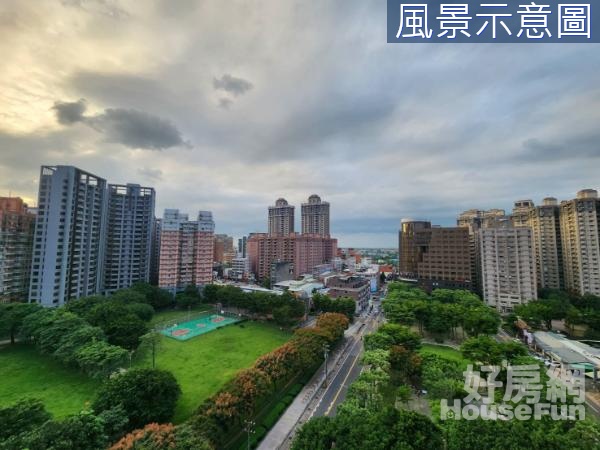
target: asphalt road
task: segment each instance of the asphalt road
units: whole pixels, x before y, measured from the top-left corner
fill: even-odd
[[[333,378],[330,378],[327,389],[321,398],[320,402],[313,412],[313,416],[335,416],[337,408],[344,400],[349,386],[360,374],[362,370],[362,366],[359,361],[364,351],[362,336],[371,332],[377,328],[378,322],[381,316],[377,315],[358,319],[363,321],[364,326],[360,327],[353,338],[353,341],[343,361],[342,365]]]

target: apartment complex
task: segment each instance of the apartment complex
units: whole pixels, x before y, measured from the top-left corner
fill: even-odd
[[[287,236],[294,232],[294,206],[289,205],[285,199],[280,198],[276,201],[274,206],[269,206],[268,211],[268,232],[270,236]]]
[[[532,240],[532,230],[528,227],[514,227],[509,219],[499,223],[494,227],[482,228],[475,234],[481,262],[481,282],[484,301],[490,306],[494,307],[501,313],[511,312],[516,306],[537,298],[536,261]]]
[[[431,223],[426,221],[415,221],[411,219],[402,219],[399,237],[399,272],[402,277],[417,280],[418,284],[426,290],[430,291],[436,288],[453,288],[472,289],[471,268],[471,249],[468,229],[460,227],[432,227]]]
[[[132,184],[121,185],[109,184],[108,191],[108,217],[106,247],[104,270],[104,292],[109,293],[129,287],[136,282],[149,282],[152,257],[155,200],[155,192],[153,188]]]
[[[158,285],[158,281],[160,260],[160,240],[162,225],[162,218],[154,218],[152,233],[151,263],[150,266],[150,283],[155,286]]]
[[[459,215],[457,221],[457,226],[468,229],[469,233],[470,256],[471,274],[471,278],[473,290],[479,294],[482,294],[481,277],[481,266],[480,255],[477,247],[476,238],[476,232],[481,229],[495,226],[498,222],[507,218],[505,210],[501,209],[480,210],[476,209],[472,209],[464,212]]]
[[[35,214],[31,213],[22,199],[18,197],[0,197],[0,302],[17,301],[26,301],[28,297],[31,268],[32,247],[35,222]]]
[[[253,233],[247,241],[247,251],[251,269],[258,279],[270,279],[273,262],[284,262],[293,264],[293,277],[295,278],[303,274],[312,273],[312,269],[316,266],[331,261],[337,253],[337,240],[313,235],[305,235],[296,233],[286,236],[274,236],[264,233]]]
[[[564,267],[565,285],[567,289],[579,294],[584,294],[588,293],[600,296],[600,201],[596,190],[587,189],[578,192],[576,199],[560,202],[560,227]]]
[[[308,202],[301,205],[301,229],[303,234],[313,234],[325,237],[330,237],[330,204],[321,200],[321,198],[317,195],[313,194],[308,198]]]
[[[564,276],[562,244],[560,226],[560,210],[556,198],[545,198],[542,205],[530,208],[528,224],[532,231],[533,246],[536,258],[536,270],[538,286],[542,288],[559,289],[564,289]]]
[[[187,214],[182,214],[176,209],[166,209],[163,216],[160,240],[159,287],[175,292],[184,288],[189,285],[201,285],[211,282],[213,278],[212,273],[214,245],[214,223],[211,212],[201,210],[196,221],[190,221]]]
[[[40,177],[38,203],[38,214],[36,220],[29,299],[45,306],[59,306],[71,299],[92,295],[102,291],[105,236],[107,209],[107,191],[106,180],[92,174],[71,166],[42,166]]]

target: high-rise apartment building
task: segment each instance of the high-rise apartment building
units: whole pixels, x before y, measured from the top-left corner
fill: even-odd
[[[559,208],[557,198],[545,198],[542,205],[530,209],[528,224],[532,231],[533,244],[536,258],[536,268],[538,287],[542,288],[557,289],[564,289],[564,279],[562,245],[560,227]]]
[[[535,206],[533,200],[519,200],[514,203],[511,218],[514,227],[525,227],[529,226],[529,217],[531,210],[533,210]]]
[[[236,255],[234,249],[233,238],[225,234],[216,234],[214,241],[214,261],[220,263],[225,263],[230,264],[232,260]]]
[[[21,198],[17,197],[0,197],[0,302],[19,301],[26,301],[28,296],[31,270],[32,245],[35,222],[35,214],[31,213]]]
[[[494,307],[501,313],[509,313],[518,305],[526,303],[531,300],[537,299],[536,262],[532,239],[532,230],[527,227],[514,227],[510,220],[496,222],[496,227],[482,228],[476,234],[476,241],[478,245],[481,264],[481,282],[484,301],[490,306]]]
[[[284,198],[280,198],[276,201],[275,206],[269,206],[268,211],[268,225],[269,235],[274,236],[287,236],[294,232],[294,206],[288,204],[288,203]]]
[[[578,192],[576,199],[560,202],[560,226],[563,256],[565,283],[565,288],[581,295],[586,293],[600,295],[600,203],[597,191],[590,189],[586,189]]]
[[[150,283],[155,286],[158,285],[158,281],[160,260],[160,240],[162,225],[162,218],[154,218],[152,234],[151,264],[150,271]]]
[[[109,184],[108,191],[108,217],[104,272],[104,291],[108,294],[120,289],[127,288],[139,281],[148,282],[150,277],[152,242],[153,237],[155,198],[155,192],[153,188],[132,184],[123,185]]]
[[[247,241],[248,237],[247,236],[243,236],[243,237],[238,239],[238,256],[245,258],[247,257]]]
[[[31,302],[37,302],[45,306],[60,306],[68,300],[95,294],[102,291],[103,277],[104,245],[107,210],[106,181],[100,177],[71,166],[42,166],[39,185],[38,212],[36,222],[29,298]]]
[[[202,285],[212,281],[214,242],[214,223],[211,212],[200,210],[197,221],[189,221],[187,214],[182,214],[176,209],[166,209],[162,221],[159,274],[159,286],[173,292],[183,289],[189,285]]]
[[[472,289],[471,270],[471,250],[468,229],[460,227],[432,227],[430,222],[405,219],[401,223],[401,227],[399,235],[399,272],[402,277],[417,280],[418,284],[426,290],[430,291],[436,288],[455,288]]]
[[[476,232],[481,229],[496,226],[499,221],[503,221],[507,218],[505,210],[501,209],[480,210],[476,209],[472,209],[464,212],[459,215],[457,221],[457,226],[469,229],[471,275],[471,279],[473,286],[473,290],[482,296],[481,275],[481,264],[479,252],[476,240]]]
[[[313,234],[325,237],[330,237],[330,204],[321,200],[321,198],[317,195],[311,195],[308,200],[308,203],[303,203],[301,206],[301,216],[302,234]]]

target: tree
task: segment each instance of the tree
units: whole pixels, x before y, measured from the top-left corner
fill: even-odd
[[[377,333],[386,335],[392,338],[393,345],[401,345],[409,350],[414,351],[421,347],[421,338],[407,327],[396,324],[386,323],[378,327]]]
[[[46,411],[42,401],[35,399],[23,399],[7,407],[0,408],[0,436],[0,443],[9,439],[30,431],[41,426],[42,424],[51,419],[51,415]]]
[[[256,368],[251,368],[243,371],[238,374],[233,381],[232,386],[232,391],[240,400],[240,409],[247,414],[253,411],[259,399],[267,395],[271,390],[271,378],[263,371]]]
[[[295,436],[291,449],[294,450],[330,450],[334,445],[336,433],[335,420],[328,417],[317,417],[310,420],[303,425]]]
[[[154,315],[155,311],[153,307],[149,304],[145,303],[127,303],[127,309],[141,320],[145,322],[149,322]]]
[[[207,303],[213,303],[211,304],[217,303],[217,293],[220,287],[214,284],[209,284],[204,286],[202,293],[202,297],[204,302]]]
[[[85,324],[87,325],[75,329],[61,337],[58,346],[53,354],[58,360],[67,365],[77,365],[77,354],[80,349],[89,344],[99,341],[104,341],[105,339],[103,332],[99,327],[95,327]]]
[[[349,323],[349,319],[344,315],[337,313],[324,313],[319,316],[316,323],[317,327],[321,328],[325,330],[330,333],[331,339],[330,343],[332,343],[342,338],[344,334],[344,332],[348,327]]]
[[[171,424],[163,424],[151,423],[140,429],[135,430],[125,436],[112,446],[109,450],[164,450],[168,449],[187,450],[212,450],[213,448],[209,441],[204,437],[196,432],[188,425],[183,425],[175,427]]]
[[[182,392],[175,378],[170,372],[154,369],[132,369],[107,381],[101,386],[93,405],[94,411],[99,412],[108,410],[120,404],[128,415],[128,429],[142,428],[147,423],[156,422],[160,423],[169,421],[173,415],[177,401]]]
[[[149,303],[147,297],[144,293],[137,289],[127,288],[129,289],[122,289],[115,292],[110,296],[110,300],[116,302],[120,302],[125,304],[140,303]]]
[[[387,372],[390,368],[390,350],[376,349],[367,351],[363,354],[362,361],[363,365],[369,366],[373,369],[379,369]]]
[[[29,303],[0,303],[0,337],[7,336],[10,338],[11,344],[15,344],[15,338],[23,323],[24,318],[33,313],[41,309],[40,305]]]
[[[167,308],[172,306],[173,302],[173,297],[171,293],[165,290],[144,282],[137,282],[129,289],[142,293],[145,297],[145,302],[151,305],[156,310]]]
[[[79,367],[90,376],[94,378],[106,378],[125,365],[129,355],[127,351],[120,347],[109,344],[103,341],[96,341],[88,344],[80,348],[75,354],[75,358]]]
[[[71,450],[75,449],[86,450],[96,450],[105,448],[108,443],[107,436],[104,429],[104,421],[99,417],[88,411],[84,411],[79,414],[68,417],[62,421],[57,421],[51,420],[46,422],[40,427],[24,436],[23,441],[23,448],[27,448],[30,450]]]
[[[89,312],[86,318],[92,324],[100,327],[104,331],[109,343],[131,350],[137,348],[141,336],[147,333],[148,328],[145,322],[136,315],[130,312],[127,305],[117,301],[107,301],[96,306]]]

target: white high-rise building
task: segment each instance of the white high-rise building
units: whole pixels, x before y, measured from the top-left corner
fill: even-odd
[[[582,295],[587,293],[596,295],[600,295],[600,201],[596,190],[588,189],[577,192],[577,199],[560,202],[560,224],[566,289]]]
[[[103,287],[103,270],[107,201],[106,180],[72,166],[41,166],[38,201],[38,213],[36,221],[29,298],[31,302],[36,302],[49,307],[62,305],[69,300],[91,295],[101,292]]]
[[[151,257],[154,221],[155,197],[155,192],[153,188],[140,186],[136,184],[118,185],[110,184],[108,191],[108,219],[105,262],[104,269],[104,292],[111,293],[120,289],[127,288],[139,281],[148,282],[150,277]]]
[[[558,201],[554,198],[545,198],[542,205],[535,207],[530,210],[528,224],[532,230],[533,243],[536,256],[537,276],[538,286],[542,288],[557,289],[564,289],[564,279],[562,247],[560,228],[559,211]]]
[[[494,307],[501,313],[509,313],[518,305],[537,299],[536,264],[535,254],[532,242],[532,230],[527,227],[513,227],[509,219],[504,221],[498,221],[495,227],[483,228],[476,232],[476,239],[479,251],[481,267],[481,281],[484,300],[488,305]]]

